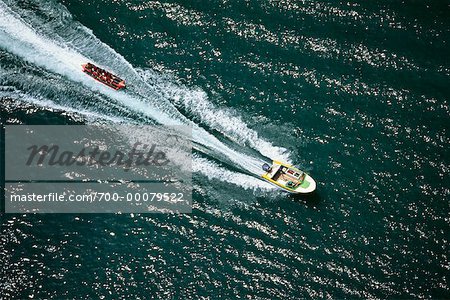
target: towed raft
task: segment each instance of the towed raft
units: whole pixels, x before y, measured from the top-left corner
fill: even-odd
[[[124,80],[117,76],[105,70],[98,67],[91,63],[87,63],[82,65],[82,71],[89,75],[98,81],[116,90],[118,90],[122,89],[126,87],[125,82]]]
[[[316,184],[313,178],[304,172],[295,167],[294,166],[277,161],[273,161],[273,165],[264,164],[262,167],[266,173],[262,175],[263,178],[271,183],[276,185],[282,189],[288,192],[298,194],[304,194],[313,192],[316,188]]]

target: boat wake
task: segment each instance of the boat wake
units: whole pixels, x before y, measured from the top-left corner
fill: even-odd
[[[88,117],[103,118],[112,122],[128,123],[131,119],[141,124],[152,123],[167,125],[183,125],[192,127],[192,140],[195,148],[224,163],[238,167],[243,173],[232,171],[213,163],[204,157],[194,157],[193,170],[229,182],[231,174],[241,179],[232,181],[242,186],[256,188],[268,188],[268,184],[256,177],[260,175],[262,163],[270,158],[288,160],[288,155],[285,149],[272,146],[271,143],[259,137],[258,133],[247,126],[237,114],[214,106],[208,99],[205,93],[199,90],[192,90],[163,78],[154,73],[136,69],[120,55],[97,39],[90,30],[72,19],[70,14],[62,5],[40,1],[38,6],[44,13],[63,17],[43,20],[41,16],[10,3],[0,2],[0,47],[10,55],[12,60],[21,59],[27,68],[38,69],[30,75],[12,71],[13,67],[2,67],[0,71],[4,74],[9,72],[12,76],[2,80],[1,85],[9,84],[16,87],[23,96],[19,97],[36,105],[77,112]],[[96,82],[81,72],[81,65],[88,61],[110,68],[125,78],[129,87],[126,91],[116,92]],[[199,125],[178,111],[176,105],[182,106],[197,117]],[[33,77],[39,84],[23,84],[25,76]],[[223,135],[220,139],[206,130],[202,126],[216,130]]]

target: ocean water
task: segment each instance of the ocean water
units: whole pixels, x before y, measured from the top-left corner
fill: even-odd
[[[74,214],[66,215],[0,214],[0,298],[107,299],[201,299],[396,298],[450,298],[449,215],[450,67],[450,1],[302,1],[274,0],[220,1],[0,0],[0,119],[2,124],[188,124],[195,130],[193,214],[105,215]],[[316,194],[296,198],[281,192],[259,179],[260,165],[273,159],[293,162],[312,175],[318,183]],[[80,63],[91,61],[109,68],[127,80],[130,88],[119,93],[101,86],[80,72]]]

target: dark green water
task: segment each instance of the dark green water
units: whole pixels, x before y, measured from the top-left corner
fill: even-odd
[[[1,215],[0,270],[0,298],[102,298],[225,299],[248,298],[272,299],[319,298],[449,298],[449,153],[450,1],[158,1],[87,1],[1,0],[0,7],[0,117],[3,124],[153,123],[162,112],[176,119],[189,119],[207,130],[200,140],[206,144],[214,137],[255,160],[288,159],[306,169],[318,182],[317,193],[309,197],[293,197],[274,191],[245,168],[230,166],[231,154],[210,149],[213,155],[197,153],[194,163],[194,207],[192,215]],[[88,59],[113,70],[128,80],[131,88],[123,93],[104,92],[76,71],[81,61]],[[249,165],[253,160],[242,158],[242,165]],[[150,108],[138,106],[140,100]]]

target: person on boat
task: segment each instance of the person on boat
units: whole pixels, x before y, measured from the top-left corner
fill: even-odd
[[[92,72],[93,70],[94,72],[94,67],[91,63],[87,63],[85,67],[85,69]]]
[[[97,67],[94,65],[90,63],[88,63],[86,67],[87,69],[91,71],[91,72],[95,74],[97,71]]]

